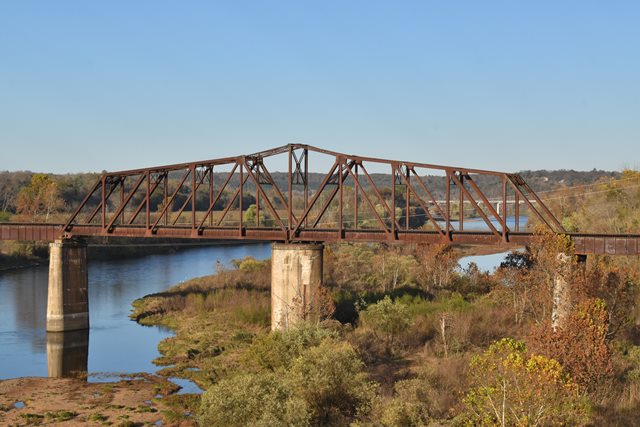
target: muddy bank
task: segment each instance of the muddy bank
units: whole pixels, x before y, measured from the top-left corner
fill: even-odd
[[[131,376],[118,382],[104,383],[91,383],[75,379],[47,378],[19,378],[0,381],[0,425],[53,425],[76,426],[120,425],[125,426],[142,425],[191,426],[195,425],[190,414],[185,414],[182,402],[189,399],[188,395],[174,395],[179,387],[161,377],[143,374]]]

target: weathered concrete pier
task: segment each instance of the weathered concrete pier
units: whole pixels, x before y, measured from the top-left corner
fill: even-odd
[[[87,257],[87,244],[78,240],[57,240],[50,244],[50,262],[49,269],[47,314],[46,329],[50,332],[60,332],[85,329],[89,328],[88,280]]]
[[[274,243],[272,247],[271,298],[271,324],[272,330],[288,329],[289,327],[302,320],[317,321],[319,316],[318,308],[321,288],[323,280],[323,254],[324,244],[307,244],[303,243],[293,244]]]

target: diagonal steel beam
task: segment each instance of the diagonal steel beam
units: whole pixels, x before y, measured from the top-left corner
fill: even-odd
[[[196,169],[194,168],[191,172],[192,181],[192,186],[190,194],[188,195],[183,204],[179,210],[177,215],[174,218],[172,222],[172,226],[175,225],[186,208],[190,201],[193,202],[195,201],[195,195],[198,189],[204,182],[209,171],[209,169],[207,169],[203,176],[201,176],[199,180],[196,181],[195,174]],[[192,202],[192,210],[194,206]],[[196,221],[192,221],[194,225]],[[194,181],[196,186],[193,186]]]
[[[400,173],[401,178],[404,180],[405,184],[410,191],[414,194],[419,204],[425,212],[432,223],[436,228],[437,231],[444,236],[446,235],[445,231],[441,229],[441,228],[429,210],[425,205],[422,199],[419,195],[415,190],[408,179],[403,175],[405,174]],[[409,221],[409,217],[407,212],[407,225]],[[408,213],[408,208],[407,211]]]
[[[177,186],[169,200],[169,201],[164,200],[163,202],[164,206],[160,213],[158,213],[157,217],[154,223],[151,225],[150,229],[153,233],[157,228],[158,224],[166,213],[168,209],[172,206],[174,201],[187,178],[191,175],[191,170],[188,170],[182,178],[178,186]]]
[[[496,235],[502,237],[502,235],[493,225],[474,199],[470,192],[465,188],[455,174],[450,174],[451,178],[456,186],[466,195],[473,206],[476,210],[482,217],[492,232]]]
[[[130,201],[139,188],[140,186],[147,176],[149,172],[140,175],[140,177],[132,189],[116,211],[112,218],[109,222],[105,227],[106,231],[109,232],[113,229],[113,226],[115,222],[122,213],[127,205]]]
[[[102,183],[102,179],[98,179],[88,194],[84,198],[80,204],[63,227],[64,231],[69,231],[73,222],[77,216],[90,199],[95,193]]]
[[[233,177],[238,166],[237,162],[227,176],[224,182],[215,198],[210,203],[210,205],[203,218],[197,228],[201,232],[204,228],[204,224],[207,218],[212,212],[216,204],[222,195],[225,189],[232,178]]]
[[[361,167],[366,177],[378,199],[381,203],[383,207],[387,212],[393,224],[392,227],[395,225],[398,229],[402,227],[395,221],[395,213],[392,213],[389,207],[384,199],[378,190],[369,174],[364,165],[360,162],[360,167]]]
[[[127,224],[132,225],[139,214],[145,206],[146,202],[146,199],[141,201],[134,213],[130,219]],[[150,196],[152,196],[155,191],[162,181],[166,178],[167,174],[166,173],[161,175],[160,175],[159,179],[155,180],[153,185],[150,190]]]
[[[272,214],[279,224],[283,231],[286,231],[287,227],[285,226],[280,217],[261,187],[258,182],[247,162],[245,158],[244,164],[247,171],[248,176],[250,176],[256,187],[256,191],[263,196],[264,200]]]
[[[325,177],[319,188],[316,191],[311,201],[305,210],[302,216],[293,230],[291,235],[295,235],[299,230],[303,223],[307,218],[308,214],[315,204],[323,190],[325,189],[328,182],[331,178],[335,170],[338,166],[338,160],[336,159],[333,164],[329,173]]]
[[[318,215],[310,228],[315,228],[319,224],[320,220],[325,213],[328,208],[333,200],[340,189],[340,186],[335,186],[332,191],[329,197],[325,201]],[[350,165],[340,162],[339,167],[342,176],[340,177],[339,185],[341,185],[348,176],[348,173],[343,171],[341,167],[346,166],[349,168],[354,164],[352,162]]]
[[[431,201],[438,211],[444,220],[450,223],[447,221],[448,217],[444,212],[437,202],[436,198],[435,198],[430,190],[426,186],[420,177],[416,172],[414,167],[412,165],[410,168],[411,171],[417,179],[420,186],[427,194],[431,200]],[[449,230],[451,231],[453,230],[453,226],[449,225]]]
[[[232,206],[235,201],[238,197],[240,193],[242,188],[246,182],[248,178],[248,175],[241,178],[241,181],[239,186],[234,194],[223,211],[221,217],[217,223],[216,226],[220,226],[226,215]]]
[[[359,188],[365,200],[368,204],[377,220],[382,226],[384,230],[387,234],[391,234],[391,230],[387,226],[382,218],[378,214],[373,204],[366,193],[366,192],[362,187],[358,179],[353,173],[351,169],[348,169],[348,172],[353,176],[355,185]],[[361,168],[363,166],[360,164]]]

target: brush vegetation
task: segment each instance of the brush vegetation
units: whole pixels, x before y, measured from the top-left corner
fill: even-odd
[[[463,271],[456,267],[460,252],[446,246],[404,246],[339,244],[325,247],[324,281],[333,302],[333,312],[316,324],[303,323],[286,332],[270,332],[269,262],[246,258],[214,275],[193,280],[135,302],[132,317],[144,324],[169,326],[177,333],[160,344],[161,357],[156,361],[167,375],[194,379],[206,392],[193,398],[191,409],[201,425],[381,426],[474,425],[530,426],[537,425],[634,425],[640,417],[640,318],[637,307],[640,264],[636,258],[592,256],[584,263],[574,256],[569,239],[538,230],[534,243],[524,251],[512,252],[495,272],[483,272],[473,264]],[[640,198],[635,190],[620,189],[621,183],[602,184],[615,196],[597,195],[614,204],[606,208],[616,213],[615,224],[626,231],[639,232],[632,208]],[[554,325],[554,277],[560,270],[570,285],[570,306],[561,320]],[[595,200],[573,201],[575,208],[562,218],[580,228]],[[611,216],[602,217],[603,227],[611,226]]]

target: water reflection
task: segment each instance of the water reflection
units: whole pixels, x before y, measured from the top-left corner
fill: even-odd
[[[89,339],[89,329],[84,330],[61,332],[46,332],[47,345],[47,353],[48,377],[57,378],[77,378],[86,379],[88,367]]]

